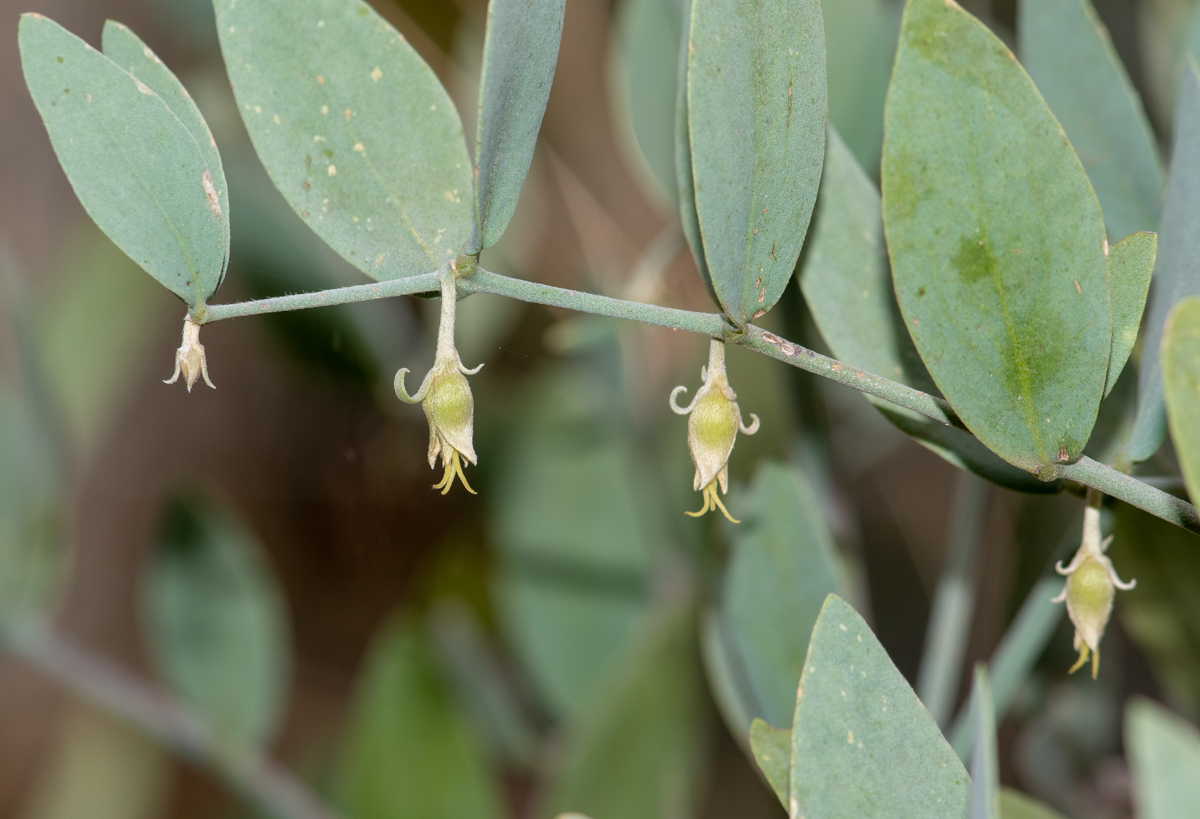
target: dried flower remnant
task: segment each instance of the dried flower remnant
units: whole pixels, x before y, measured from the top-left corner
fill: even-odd
[[[443,495],[448,494],[456,475],[470,494],[476,494],[469,484],[463,471],[463,460],[477,465],[477,457],[473,447],[473,397],[465,375],[477,373],[483,365],[470,370],[463,365],[454,343],[454,326],[457,300],[455,272],[451,269],[442,275],[442,302],[435,361],[415,395],[407,394],[404,383],[408,368],[397,371],[394,383],[397,398],[406,403],[421,403],[431,429],[428,456],[430,467],[434,468],[440,453],[444,470],[443,479],[432,488],[442,490]]]
[[[703,491],[703,506],[698,512],[685,512],[695,518],[718,509],[733,523],[739,522],[730,515],[718,494],[728,492],[728,459],[733,449],[738,430],[750,436],[758,431],[759,418],[752,413],[749,427],[743,421],[736,401],[737,396],[730,386],[725,369],[725,347],[723,341],[711,340],[708,366],[701,368],[703,384],[687,407],[681,407],[676,403],[678,395],[687,391],[685,386],[677,386],[670,395],[669,403],[673,411],[681,415],[688,415],[688,445],[695,467],[694,490]]]
[[[1092,662],[1092,678],[1097,678],[1099,663],[1099,645],[1111,614],[1116,589],[1127,590],[1136,587],[1136,580],[1125,583],[1120,580],[1109,558],[1104,554],[1114,537],[1101,539],[1100,520],[1100,503],[1102,496],[1097,490],[1088,489],[1088,506],[1085,508],[1081,546],[1067,567],[1058,562],[1056,570],[1068,578],[1063,590],[1052,602],[1066,602],[1069,616],[1075,628],[1074,646],[1081,654],[1068,673],[1074,673],[1086,663],[1090,655]]]
[[[181,345],[176,352],[174,374],[163,383],[174,384],[182,374],[189,393],[197,380],[201,377],[210,388],[216,389],[208,375],[205,350],[199,339],[200,325],[194,322],[190,315],[186,315],[184,323]]]

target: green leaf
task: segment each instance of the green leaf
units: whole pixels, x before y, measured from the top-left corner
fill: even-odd
[[[1155,138],[1141,101],[1112,44],[1109,34],[1088,0],[1021,0],[1018,15],[1019,52],[1022,62],[1071,141],[1095,189],[1110,237],[1122,237],[1138,231],[1156,231],[1162,203],[1163,176]]]
[[[752,714],[776,725],[789,725],[795,706],[796,691],[808,647],[807,640],[827,595],[839,590],[834,541],[809,483],[802,471],[776,462],[764,462],[758,469],[750,490],[737,506],[742,510],[742,524],[732,528],[732,556],[724,577],[722,607],[737,658],[744,667],[754,708]]]
[[[1200,298],[1192,297],[1179,302],[1168,317],[1162,342],[1161,361],[1164,390],[1172,440],[1191,497],[1200,499]]]
[[[432,71],[400,33],[361,0],[215,0],[222,51],[241,114],[259,156],[284,198],[319,236],[350,263],[378,281],[432,272],[453,260],[468,239],[473,223],[471,166],[457,110]]]
[[[1057,464],[1077,459],[1091,434],[1106,378],[1112,332],[1102,217],[1088,179],[1056,121],[1009,50],[986,27],[955,4],[934,0],[911,0],[906,9],[887,108],[882,177],[884,220],[897,298],[913,340],[935,382],[976,438],[1010,463],[1047,479],[1055,476]]]
[[[687,112],[696,207],[706,261],[716,295],[731,320],[740,326],[775,306],[791,276],[812,214],[823,162],[826,119],[825,49],[820,4],[815,0],[772,0],[760,4],[749,0],[695,0],[692,5],[687,58]]]
[[[221,158],[214,138],[200,111],[183,85],[156,55],[127,26],[107,19],[102,32],[103,54],[136,79],[147,86],[162,99],[193,137],[209,169],[221,212],[230,213],[228,188]],[[227,258],[220,275],[223,280],[229,262]]]
[[[287,620],[281,591],[259,553],[254,537],[240,522],[202,501],[180,497],[170,502],[164,518],[158,544],[142,586],[143,614],[155,664],[176,694],[202,712],[222,734],[255,745],[269,741],[277,727],[285,700],[289,671]]]
[[[1165,438],[1167,429],[1159,353],[1167,316],[1176,303],[1189,296],[1200,295],[1200,78],[1195,61],[1188,59],[1180,89],[1172,155],[1159,232],[1159,245],[1152,278],[1139,372],[1137,414],[1129,440],[1121,451],[1125,460],[1136,463],[1147,459],[1157,451]]]
[[[1134,589],[1122,593],[1116,611],[1123,627],[1148,662],[1168,699],[1185,705],[1194,713],[1200,706],[1200,597],[1195,593],[1200,584],[1200,542],[1195,535],[1126,504],[1116,506],[1115,536],[1108,553],[1121,577],[1139,581]]]
[[[960,819],[967,813],[969,784],[967,773],[914,693],[865,622],[844,600],[830,595],[813,630],[793,720],[790,815],[836,819],[855,819],[877,815],[883,805],[890,819]]]
[[[827,55],[829,120],[845,138],[847,146],[859,163],[873,177],[878,171],[883,135],[884,106],[897,41],[902,3],[891,0],[825,0],[821,3]]]
[[[971,762],[971,784],[969,814],[969,819],[1000,819],[999,790],[999,769],[996,730],[996,716],[986,666],[977,663],[975,670],[971,708],[974,738]]]
[[[641,504],[646,491],[639,485],[634,453],[624,430],[610,420],[621,411],[610,391],[610,383],[589,373],[584,367],[554,371],[533,386],[519,416],[523,422],[512,433],[496,484],[493,529],[501,560],[496,593],[502,627],[549,712],[557,716],[569,715],[588,702],[635,632],[645,606],[651,544]]]
[[[791,743],[791,730],[774,728],[759,718],[755,718],[750,729],[750,742],[754,758],[780,802],[786,810],[789,802]]]
[[[939,393],[913,345],[897,305],[887,261],[879,193],[831,125],[826,144],[827,153],[812,235],[800,276],[801,290],[824,340],[840,361],[935,395]],[[1058,484],[1041,481],[999,458],[969,434],[881,400],[866,396],[895,425],[950,462],[1010,489],[1041,493],[1058,491]]]
[[[1138,232],[1129,235],[1109,248],[1108,263],[1112,304],[1112,333],[1109,364],[1104,395],[1108,396],[1120,375],[1136,342],[1144,311],[1157,249],[1157,234]]]
[[[681,225],[699,273],[714,303],[721,304],[713,283],[706,259],[697,209],[691,138],[689,130],[688,85],[688,49],[680,47],[678,53],[677,92],[675,112],[675,170]],[[692,15],[692,0],[683,0],[683,19],[690,30]]]
[[[530,165],[555,70],[562,31],[565,0],[489,0],[480,91],[475,165],[476,223],[467,251],[473,254],[499,240],[513,214]]]
[[[673,206],[677,205],[678,191],[675,168],[676,102],[679,92],[678,71],[683,22],[681,0],[624,0],[618,8],[616,26],[621,59],[618,90],[641,161],[633,163],[642,176],[651,178],[653,192]]]
[[[753,720],[750,688],[743,665],[733,655],[735,651],[726,620],[719,612],[709,608],[704,612],[700,622],[702,658],[707,682],[714,699],[730,733],[739,741],[744,737],[748,739]]]
[[[1036,800],[1020,792],[1008,787],[1001,787],[1000,792],[1000,813],[1001,819],[1064,819],[1060,814]]]
[[[616,674],[566,729],[568,744],[561,767],[547,784],[546,796],[536,815],[548,819],[566,811],[579,811],[597,819],[655,819],[693,815],[700,795],[699,778],[705,758],[704,702],[697,665],[693,624],[689,608],[674,601],[657,611],[640,634],[634,650],[626,655]]]
[[[41,613],[51,605],[58,591],[64,566],[62,544],[61,478],[51,442],[43,425],[45,421],[30,404],[28,397],[0,384],[0,627],[7,626],[28,615]]]
[[[1134,781],[1134,798],[1139,819],[1173,819],[1193,815],[1200,802],[1200,734],[1195,727],[1158,705],[1143,698],[1135,698],[1126,709],[1125,740]]]
[[[229,219],[215,188],[222,176],[220,167],[210,167],[198,142],[158,94],[70,32],[41,15],[25,14],[20,21],[19,40],[26,82],[63,168],[86,211],[115,244],[169,290],[193,307],[212,296],[224,275],[229,246]]]
[[[345,740],[335,766],[335,796],[347,815],[359,819],[498,819],[505,815],[500,790],[450,701],[422,632],[407,618],[393,617],[386,623],[373,643],[353,701]]]

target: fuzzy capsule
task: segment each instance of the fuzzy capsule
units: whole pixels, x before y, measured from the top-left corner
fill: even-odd
[[[677,403],[678,395],[686,392],[686,387],[678,386],[670,394],[669,405],[676,414],[688,415],[688,445],[695,467],[694,490],[703,491],[703,506],[699,511],[685,513],[694,517],[719,509],[731,522],[738,523],[725,507],[719,496],[728,492],[728,461],[739,431],[752,436],[759,429],[759,418],[752,413],[749,427],[742,421],[736,395],[730,385],[726,374],[723,342],[715,340],[710,342],[709,364],[701,369],[703,384],[687,407],[680,407]]]
[[[176,352],[174,374],[163,383],[174,384],[182,374],[189,393],[197,380],[201,377],[210,388],[215,388],[208,375],[205,350],[199,339],[200,325],[194,322],[190,315],[186,315],[184,323],[181,345]]]
[[[1068,566],[1064,567],[1060,560],[1055,569],[1068,578],[1063,590],[1052,602],[1066,602],[1068,614],[1075,628],[1074,645],[1080,656],[1068,672],[1073,673],[1084,665],[1090,656],[1092,661],[1092,678],[1097,678],[1099,663],[1099,645],[1111,615],[1116,589],[1127,590],[1134,588],[1136,580],[1125,583],[1121,581],[1108,557],[1104,554],[1112,540],[1112,536],[1101,540],[1098,498],[1096,504],[1089,503],[1085,511],[1081,546]]]
[[[443,275],[441,313],[435,361],[417,392],[410,396],[405,389],[406,368],[397,371],[394,384],[397,397],[405,403],[420,403],[429,423],[430,433],[428,456],[430,467],[435,468],[438,455],[442,458],[444,473],[441,481],[433,486],[447,495],[457,475],[468,492],[475,494],[463,473],[463,460],[477,465],[477,457],[473,445],[473,397],[465,375],[477,373],[483,365],[470,370],[463,365],[454,343],[454,323],[456,307],[456,288],[454,274]]]

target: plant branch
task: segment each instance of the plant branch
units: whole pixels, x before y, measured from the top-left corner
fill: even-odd
[[[277,819],[338,819],[337,815],[321,803],[313,793],[289,771],[255,747],[238,746],[219,736],[200,714],[175,701],[144,680],[80,646],[47,624],[36,620],[6,634],[6,647],[26,662],[73,693],[115,715],[182,756],[210,770],[237,793]]]
[[[938,422],[961,429],[967,429],[946,400],[837,361],[749,324],[740,330],[729,323],[724,314],[690,311],[608,297],[531,282],[478,269],[457,279],[460,294],[489,293],[528,302],[688,331],[733,343],[913,411]],[[204,306],[192,319],[201,325],[229,318],[342,304],[439,291],[438,272],[395,280],[240,303]],[[1060,466],[1057,475],[1103,492],[1200,535],[1200,513],[1189,503],[1086,457],[1073,464]]]

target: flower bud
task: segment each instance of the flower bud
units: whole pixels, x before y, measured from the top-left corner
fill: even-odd
[[[394,384],[396,394],[404,403],[421,403],[431,429],[428,456],[430,467],[435,469],[437,457],[441,455],[444,472],[442,480],[433,486],[447,495],[456,475],[470,494],[476,494],[467,481],[463,469],[463,460],[477,465],[477,457],[473,447],[473,397],[465,374],[477,373],[483,364],[471,370],[464,366],[454,345],[454,324],[456,305],[456,286],[453,272],[443,275],[441,314],[435,362],[416,393],[410,396],[405,389],[406,368],[397,371]]]
[[[176,352],[174,374],[163,383],[174,384],[182,374],[189,393],[197,380],[202,376],[205,383],[211,388],[215,389],[208,375],[205,350],[199,339],[200,325],[194,322],[190,315],[185,316],[181,345]]]
[[[1099,495],[1094,500],[1089,489],[1089,504],[1085,511],[1081,546],[1069,565],[1064,567],[1060,561],[1055,569],[1068,578],[1061,594],[1054,598],[1054,602],[1065,602],[1069,616],[1075,628],[1074,646],[1080,653],[1078,659],[1068,672],[1073,673],[1084,665],[1091,655],[1093,680],[1097,677],[1099,662],[1099,645],[1111,615],[1116,589],[1128,590],[1136,586],[1136,580],[1124,584],[1116,573],[1111,561],[1104,553],[1112,540],[1112,535],[1101,541],[1099,518]]]
[[[723,342],[714,340],[710,342],[710,353],[708,365],[702,369],[703,384],[688,407],[682,408],[676,402],[677,396],[687,388],[679,385],[671,393],[669,403],[675,413],[688,416],[688,445],[695,467],[694,490],[703,491],[704,506],[697,512],[686,512],[694,518],[718,509],[732,522],[738,523],[726,509],[717,492],[728,493],[728,459],[733,449],[738,431],[751,435],[758,431],[759,418],[752,413],[749,427],[741,420],[736,394],[729,385],[725,367]]]

